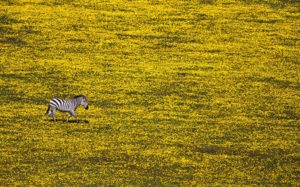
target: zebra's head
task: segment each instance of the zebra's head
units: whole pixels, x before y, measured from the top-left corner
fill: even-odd
[[[87,111],[88,107],[87,98],[84,96],[81,101],[81,105],[84,106],[84,107]]]
[[[81,96],[77,96],[73,98],[78,99],[79,97],[80,101],[80,105],[81,105],[87,110],[88,109],[88,105],[86,96],[80,95]]]

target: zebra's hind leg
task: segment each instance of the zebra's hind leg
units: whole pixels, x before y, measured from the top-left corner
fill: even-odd
[[[56,109],[54,108],[52,108],[52,111],[53,121],[56,122],[55,115],[55,113]]]
[[[50,110],[47,114],[46,119],[47,122],[48,120],[48,118],[51,113],[51,112]]]

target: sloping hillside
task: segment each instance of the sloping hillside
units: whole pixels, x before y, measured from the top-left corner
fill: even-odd
[[[108,0],[89,1],[81,0],[0,0],[0,171],[0,186],[26,185],[112,185],[155,186],[228,185],[299,186],[299,149],[300,83],[299,72],[300,48],[300,2],[288,0],[189,0],[140,0],[136,1]],[[78,108],[79,123],[66,123],[67,113],[56,113],[58,122],[44,120],[49,101],[53,97],[69,98],[79,94],[88,96],[89,110]]]

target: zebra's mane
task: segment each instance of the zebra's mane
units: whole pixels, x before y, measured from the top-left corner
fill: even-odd
[[[78,95],[73,98],[75,99],[81,97],[87,98],[83,95]]]

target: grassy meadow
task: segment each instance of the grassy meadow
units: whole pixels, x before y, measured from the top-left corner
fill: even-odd
[[[300,2],[295,0],[133,0],[0,0],[0,186],[75,186],[92,185],[162,186],[300,186],[300,164]],[[49,100],[54,97],[70,98],[78,94],[88,95],[89,111],[80,106],[76,112],[80,121],[76,123],[74,118],[67,124],[67,113],[56,112],[57,123],[45,120]]]

